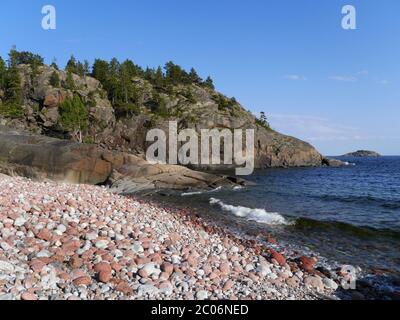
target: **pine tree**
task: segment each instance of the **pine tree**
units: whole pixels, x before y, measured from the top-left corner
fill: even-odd
[[[129,66],[124,62],[120,67],[120,79],[121,87],[124,103],[127,104],[130,100],[132,93],[132,89],[131,76],[129,68]]]
[[[9,58],[7,62],[8,62],[8,68],[11,68],[11,66],[17,66],[17,55],[18,53],[16,49],[16,48],[15,44],[11,49],[9,53]]]
[[[39,67],[43,64],[40,64],[40,62],[36,60],[33,60],[31,64],[30,63],[31,67],[31,71],[32,69],[31,76],[31,81],[33,82],[35,80],[39,73]]]
[[[5,89],[6,73],[7,71],[5,62],[0,56],[0,90],[4,90]]]
[[[106,90],[108,74],[109,64],[107,61],[99,59],[96,59],[93,65],[92,72],[92,76],[100,82]]]
[[[74,56],[72,54],[66,66],[65,71],[72,73],[77,73],[77,62]]]
[[[67,71],[67,75],[65,83],[65,88],[69,90],[75,90],[75,83],[73,77],[73,75],[71,71]]]
[[[215,87],[212,79],[209,75],[206,80],[204,82],[204,86],[205,86],[213,90],[215,90]]]
[[[50,66],[56,70],[59,70],[59,68],[57,64],[57,59],[54,57]]]
[[[9,67],[6,74],[5,96],[8,103],[18,105],[22,105],[22,95],[21,80],[18,69],[17,62],[17,55],[16,57],[17,51],[14,49],[12,49],[9,54]]]
[[[50,85],[56,88],[60,87],[60,79],[59,75],[57,71],[53,71],[52,75],[50,76],[49,83]]]
[[[145,79],[153,83],[155,75],[155,70],[151,68],[147,67],[144,74]]]
[[[87,107],[83,103],[81,99],[78,95],[74,95],[72,99],[68,97],[61,106],[60,109],[60,118],[59,123],[63,129],[67,130],[71,130],[75,139],[82,143],[83,141],[82,135],[84,130],[88,128],[89,113]]]
[[[22,96],[21,78],[20,77],[17,64],[17,52],[15,47],[9,52],[8,69],[4,67],[3,79],[4,101],[0,108],[0,113],[7,117],[14,118],[19,118],[23,116],[22,101],[23,101]]]
[[[83,67],[83,71],[85,79],[86,77],[86,76],[90,74],[90,65],[88,61],[89,60],[84,60]]]
[[[160,88],[164,87],[165,83],[165,80],[163,72],[161,67],[159,66],[156,71],[154,77],[154,85],[159,88]]]
[[[153,93],[154,104],[152,107],[152,112],[156,113],[157,115],[162,117],[166,117],[169,115],[169,111],[165,100],[161,95],[156,92]]]
[[[41,66],[44,64],[44,60],[40,55],[31,53],[32,52],[24,51],[20,52],[13,48],[12,51],[13,58],[14,62],[18,65],[20,65],[24,64],[37,67]]]
[[[256,119],[256,123],[263,127],[267,129],[270,129],[271,128],[269,122],[265,113],[266,112],[261,112],[260,115],[260,117]]]
[[[185,83],[188,78],[188,74],[179,66],[170,61],[165,66],[166,75],[166,79],[169,84],[175,85]]]
[[[267,121],[267,116],[266,118],[265,112],[261,112],[260,115],[260,120],[263,121]]]
[[[122,63],[131,77],[136,77],[145,75],[144,74],[143,69],[139,66],[138,66],[132,61],[128,59]]]
[[[84,77],[85,74],[84,69],[84,65],[79,61],[77,61],[76,66],[76,74],[80,76],[80,77]]]
[[[119,76],[118,78],[120,68],[120,64],[116,58],[113,58],[110,63],[109,68],[109,75],[107,83],[109,96],[111,101],[114,106],[118,103],[118,94],[120,90],[120,85]]]
[[[196,84],[200,84],[202,81],[201,77],[199,77],[199,76],[194,68],[192,68],[189,74],[189,79],[191,83]]]

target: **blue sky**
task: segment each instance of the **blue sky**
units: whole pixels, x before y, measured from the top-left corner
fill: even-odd
[[[202,76],[212,75],[219,91],[234,96],[248,109],[255,113],[265,110],[273,127],[282,132],[307,140],[325,154],[334,155],[358,149],[371,149],[387,154],[400,154],[400,37],[400,1],[396,0],[278,0],[250,0],[246,1],[230,0],[211,1],[163,0],[68,1],[2,0],[0,18],[0,55],[5,57],[13,44],[20,50],[29,50],[43,55],[49,63],[54,56],[62,66],[72,53],[78,58],[92,61],[96,57],[108,59],[114,57],[121,59],[130,58],[142,66],[156,66],[171,60],[187,68],[195,67]],[[46,31],[41,28],[41,7],[47,4],[55,5],[57,12],[57,30]],[[348,3],[357,8],[357,30],[344,30],[341,26],[341,8]]]

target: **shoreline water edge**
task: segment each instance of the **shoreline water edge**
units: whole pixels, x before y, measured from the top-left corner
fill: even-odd
[[[363,290],[344,290],[341,285],[353,283],[351,269],[327,270],[318,266],[317,257],[303,256],[293,260],[274,250],[276,241],[265,236],[269,246],[252,239],[242,239],[194,215],[188,210],[166,206],[132,196],[123,196],[112,193],[105,187],[48,182],[34,182],[28,179],[0,176],[1,195],[0,210],[1,221],[0,258],[0,299],[33,300],[77,299],[90,300],[144,299],[225,300],[286,300],[348,299],[383,298],[377,294],[374,298],[373,290],[362,285]]]

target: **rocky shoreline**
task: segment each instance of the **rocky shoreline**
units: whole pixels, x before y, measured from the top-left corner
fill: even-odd
[[[372,157],[377,158],[382,157],[382,155],[374,151],[364,150],[359,150],[355,152],[348,153],[342,156],[343,157]]]
[[[0,229],[0,299],[32,300],[117,299],[269,299],[277,300],[290,299],[336,299],[335,292],[339,282],[329,278],[314,268],[316,262],[314,258],[300,257],[299,262],[287,261],[283,255],[254,241],[237,239],[220,228],[213,227],[181,210],[159,207],[153,204],[110,193],[108,189],[96,186],[33,182],[27,179],[1,176]]]

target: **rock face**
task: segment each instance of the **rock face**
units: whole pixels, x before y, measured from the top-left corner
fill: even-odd
[[[255,129],[255,163],[257,168],[305,166],[320,166],[323,160],[322,156],[309,144],[292,137],[285,136],[257,122],[256,118],[242,107],[235,99],[230,99],[211,89],[192,84],[188,85],[178,85],[172,88],[170,92],[160,92],[149,82],[141,78],[132,79],[140,104],[135,114],[118,114],[112,106],[99,81],[88,76],[84,77],[73,75],[75,90],[69,90],[65,84],[67,76],[65,72],[56,70],[51,67],[45,66],[40,67],[34,77],[30,66],[20,64],[19,68],[22,80],[24,101],[23,109],[25,116],[21,119],[2,119],[0,114],[0,123],[18,130],[26,130],[39,134],[65,139],[74,139],[73,133],[61,128],[59,124],[60,112],[59,107],[67,97],[71,98],[74,94],[78,94],[89,110],[90,116],[90,122],[88,130],[84,134],[84,141],[92,143],[107,149],[139,155],[143,155],[148,147],[146,140],[146,133],[152,128],[168,129],[168,120],[178,121],[178,129],[195,128],[199,133],[201,129]],[[50,78],[54,72],[58,73],[61,83],[57,88],[50,85]],[[161,100],[167,111],[167,115],[154,112]],[[199,166],[195,169],[228,169],[228,167]]]
[[[191,187],[206,188],[215,188],[221,186],[232,186],[240,184],[246,184],[244,180],[218,175],[196,172],[182,166],[156,165],[151,165],[141,158],[127,154],[105,150],[95,145],[81,144],[75,142],[15,131],[0,125],[0,173],[11,175],[23,176],[40,180],[50,180],[86,184],[109,184],[120,192],[133,192],[139,189],[167,188],[172,189],[186,189]]]
[[[20,73],[23,91],[23,102],[24,117],[21,119],[3,119],[2,124],[20,130],[28,130],[35,133],[64,138],[72,138],[69,132],[59,126],[60,114],[60,107],[66,98],[72,98],[74,94],[78,95],[87,107],[90,115],[90,130],[102,132],[105,135],[111,134],[116,120],[113,109],[99,81],[90,77],[83,77],[73,74],[74,90],[69,90],[66,85],[67,77],[66,72],[58,70],[48,66],[41,66],[33,76],[30,65],[18,65]],[[54,87],[50,84],[50,80],[53,73],[57,73],[60,80],[60,86]]]
[[[380,157],[382,156],[378,153],[373,151],[362,150],[357,151],[352,153],[345,154],[344,157]]]
[[[102,160],[102,155],[96,146],[90,145],[81,145],[68,141],[59,140],[41,136],[26,135],[0,128],[0,167],[2,172],[11,175],[15,174],[39,179],[43,179],[47,178],[55,180],[81,183],[98,184],[106,181],[112,170],[110,162]]]
[[[342,167],[347,165],[346,163],[342,161],[337,159],[323,158],[322,164],[325,166],[332,167]]]

